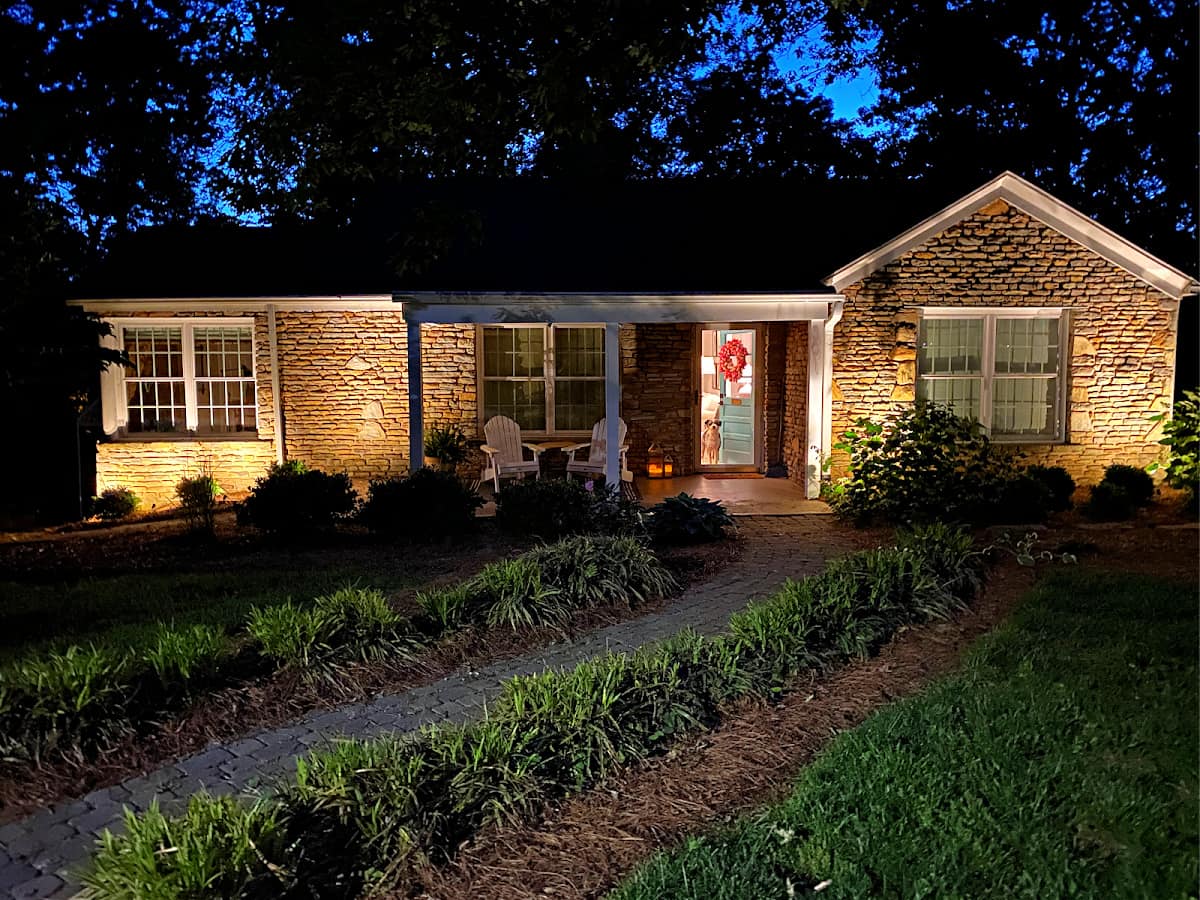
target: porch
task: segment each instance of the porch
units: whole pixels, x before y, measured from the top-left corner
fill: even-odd
[[[422,387],[422,376],[443,380],[448,360],[438,352],[449,326],[460,350],[452,363],[467,402],[458,404],[481,438],[484,422],[499,414],[519,422],[523,438],[539,445],[586,440],[595,421],[607,420],[606,446],[618,446],[619,421],[627,425],[628,464],[635,475],[648,475],[653,443],[673,456],[675,476],[786,474],[802,494],[783,500],[766,485],[733,484],[754,479],[705,477],[688,485],[702,493],[722,492],[739,507],[788,510],[795,500],[813,500],[819,495],[821,462],[830,447],[833,331],[841,315],[843,299],[835,294],[453,294],[424,292],[392,295],[401,305],[406,328],[410,460],[421,459],[426,428],[445,423],[445,407],[424,410],[432,395]],[[617,455],[608,455],[606,479],[619,481]],[[478,382],[469,386],[466,382],[471,364],[477,368]]]
[[[659,479],[636,478],[635,482],[642,504],[649,507],[680,493],[721,502],[732,516],[745,516],[826,515],[832,511],[823,501],[807,498],[804,488],[786,478],[770,478],[759,476],[698,475]]]

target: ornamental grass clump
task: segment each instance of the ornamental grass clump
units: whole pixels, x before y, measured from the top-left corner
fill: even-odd
[[[253,859],[229,826],[195,817],[133,827],[133,837],[106,837],[89,882],[97,899],[136,896],[167,896],[167,889],[186,883],[178,869],[184,862],[171,853],[145,854],[144,833],[170,834],[158,846],[206,846],[202,861],[229,856],[229,864],[204,868],[209,880],[188,897],[281,896],[296,888],[313,897],[348,897],[393,887],[415,866],[445,860],[485,825],[530,818],[549,800],[590,787],[617,768],[664,750],[681,736],[717,722],[724,704],[751,693],[771,698],[792,686],[794,677],[868,651],[902,625],[948,614],[970,594],[978,561],[966,538],[956,531],[929,529],[912,531],[905,547],[857,554],[835,563],[819,576],[785,585],[775,596],[753,604],[730,621],[730,634],[707,638],[688,631],[630,654],[607,654],[566,669],[510,679],[481,722],[428,726],[412,738],[347,741],[299,761],[295,782],[276,793],[261,855]],[[264,892],[264,869],[278,880]],[[534,577],[522,569],[506,585]],[[469,605],[473,600],[441,604],[446,609]]]
[[[231,654],[232,649],[230,641],[220,629],[205,624],[196,624],[182,628],[171,628],[160,624],[154,636],[141,653],[141,659],[146,663],[163,695],[180,695],[193,692],[198,686],[211,680]]]
[[[316,668],[350,659],[365,661],[387,658],[409,659],[417,642],[408,620],[397,613],[380,591],[353,587],[346,587],[331,594],[318,597],[305,607],[289,601],[272,607],[253,607],[250,611],[246,629],[261,655],[271,660],[279,667]]]
[[[247,802],[200,793],[190,797],[186,810],[181,816],[165,817],[155,800],[141,816],[126,809],[124,816],[125,833],[119,837],[105,830],[91,870],[84,876],[84,884],[98,897],[137,898],[141,900],[171,900],[206,897],[220,898],[281,896],[288,875],[276,863],[286,858],[278,805],[269,801]]]

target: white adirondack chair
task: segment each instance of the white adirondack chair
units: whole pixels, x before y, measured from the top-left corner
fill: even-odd
[[[568,455],[567,472],[599,476],[605,474],[607,459],[606,447],[607,419],[603,418],[594,425],[590,441],[573,445],[563,448]],[[633,482],[633,476],[627,465],[628,444],[626,444],[627,427],[623,419],[618,419],[619,469],[621,482]],[[576,459],[577,453],[587,447],[589,452],[586,458]]]
[[[490,419],[484,426],[486,442],[480,448],[487,456],[486,464],[481,473],[481,482],[491,480],[497,493],[500,489],[500,479],[518,477],[531,472],[540,479],[540,466],[539,457],[543,448],[521,440],[521,428],[514,420],[503,416],[497,416]],[[524,449],[530,450],[534,456],[532,460],[525,460]]]

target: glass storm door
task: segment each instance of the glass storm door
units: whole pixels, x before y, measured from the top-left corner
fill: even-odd
[[[710,326],[701,330],[699,440],[701,469],[753,470],[756,466],[758,456],[757,401],[757,329]]]

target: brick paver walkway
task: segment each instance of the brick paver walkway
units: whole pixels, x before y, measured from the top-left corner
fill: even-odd
[[[739,518],[747,546],[741,559],[660,611],[588,633],[476,671],[461,671],[425,686],[330,711],[318,711],[288,727],[259,733],[230,744],[218,745],[152,773],[39,812],[23,820],[0,827],[0,890],[16,898],[68,897],[76,893],[78,881],[72,876],[84,863],[100,831],[120,828],[123,806],[143,811],[155,798],[166,811],[178,810],[190,795],[204,787],[212,793],[228,793],[262,783],[293,769],[295,758],[331,738],[411,731],[431,722],[474,717],[507,677],[571,665],[607,650],[626,651],[674,634],[688,625],[706,634],[722,631],[730,616],[750,600],[770,592],[785,580],[818,572],[827,558],[846,553],[865,538],[836,527],[827,516]]]

